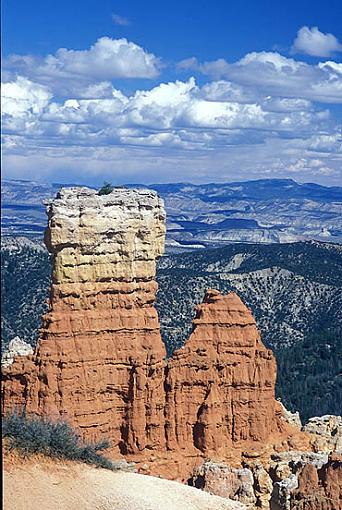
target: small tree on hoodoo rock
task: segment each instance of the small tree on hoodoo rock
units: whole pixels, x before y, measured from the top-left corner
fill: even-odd
[[[114,190],[114,186],[109,182],[104,182],[103,186],[100,188],[98,194],[101,195],[106,195],[110,194]]]

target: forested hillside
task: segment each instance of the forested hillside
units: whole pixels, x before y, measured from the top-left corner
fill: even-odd
[[[6,348],[9,341],[16,336],[35,346],[42,315],[47,308],[48,292],[51,276],[50,256],[41,242],[35,242],[23,237],[19,238],[3,238],[1,253],[1,315],[2,347]]]
[[[250,308],[256,318],[265,343],[274,349],[286,347],[306,338],[308,334],[316,333],[327,328],[334,330],[342,327],[342,297],[341,293],[342,281],[342,246],[324,243],[307,242],[272,245],[237,244],[218,249],[192,252],[165,257],[159,262],[158,280],[160,287],[157,301],[164,337],[170,352],[181,344],[188,335],[195,305],[201,301],[207,288],[212,286],[223,292],[236,291]]]
[[[312,416],[328,414],[342,415],[342,329],[331,330],[327,329],[309,335],[303,340],[291,347],[277,350],[276,354],[278,367],[277,394],[288,408],[292,410],[300,410],[301,418],[305,420]]]

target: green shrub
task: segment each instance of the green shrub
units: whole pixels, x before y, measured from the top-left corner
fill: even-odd
[[[46,418],[26,417],[24,413],[13,412],[4,417],[2,427],[2,436],[7,439],[8,448],[18,450],[25,455],[40,453],[55,458],[66,459],[83,462],[108,469],[115,470],[119,469],[123,467],[123,463],[115,463],[97,453],[110,447],[109,441],[103,441],[96,443],[86,443],[82,442],[79,436],[71,427],[68,423],[61,421],[54,422]]]
[[[101,195],[106,195],[110,194],[114,190],[114,186],[110,183],[108,182],[104,182],[103,186],[100,188],[98,194]]]

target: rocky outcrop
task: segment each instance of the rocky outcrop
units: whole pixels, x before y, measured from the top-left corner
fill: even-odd
[[[255,463],[252,468],[254,479],[254,489],[255,495],[257,502],[257,507],[263,510],[269,510],[270,506],[269,505],[273,488],[272,480],[268,473],[262,464],[258,463]]]
[[[218,463],[207,461],[196,470],[192,479],[192,484],[196,487],[204,490],[212,494],[226,498],[239,501],[242,503],[254,506],[256,499],[253,486],[254,482],[252,471],[246,468],[236,469],[230,467],[222,463]]]
[[[29,413],[61,417],[68,420],[89,439],[111,438],[114,450],[133,453],[145,449],[164,449],[164,429],[160,417],[164,406],[163,377],[165,350],[160,334],[158,319],[154,304],[157,287],[155,280],[156,260],[163,252],[165,229],[165,215],[162,202],[153,191],[119,189],[108,195],[99,196],[96,191],[85,188],[61,189],[54,201],[48,205],[48,225],[45,238],[46,244],[53,257],[53,279],[49,312],[44,317],[36,352],[25,359],[18,358],[4,371],[3,398],[4,411],[24,406]]]
[[[33,349],[31,345],[26,342],[22,340],[17,336],[9,342],[8,349],[2,354],[1,363],[3,368],[12,364],[14,360],[17,356],[27,356],[33,354]]]
[[[291,425],[295,427],[300,430],[302,429],[302,424],[299,413],[298,411],[293,413],[285,408],[285,406],[281,403],[280,399],[279,401],[283,414],[283,418]]]
[[[342,453],[342,416],[326,415],[319,417],[314,417],[310,418],[307,424],[303,428],[304,432],[312,434],[315,438],[313,445],[316,451],[327,450]]]
[[[294,452],[288,451],[272,456],[272,462],[270,468],[270,474],[274,482],[270,504],[271,510],[294,510],[298,509],[313,510],[339,510],[342,506],[342,457],[335,453],[329,454],[322,452],[318,453],[312,452]]]
[[[286,451],[272,456],[271,463],[267,465],[267,469],[258,462],[245,463],[244,468],[235,469],[222,462],[207,461],[197,468],[191,481],[193,485],[212,494],[238,501],[246,505],[250,509],[259,508],[266,510],[340,510],[342,506],[342,457],[335,453],[329,455],[324,453]]]
[[[273,510],[291,510],[292,493],[298,486],[298,478],[294,474],[290,474],[287,478],[275,483],[274,486],[270,502],[270,508]]]
[[[291,510],[293,506],[293,496],[295,491],[298,487],[299,483],[298,479],[303,471],[312,469],[315,471],[322,468],[328,461],[328,454],[323,452],[319,453],[295,451],[287,451],[272,455],[271,462],[269,468],[269,473],[273,481],[273,485],[272,489],[270,502],[272,510]]]
[[[298,508],[308,510],[340,510],[342,507],[342,456],[337,454],[331,454],[327,463],[323,465],[321,469],[317,469],[311,464],[307,464],[300,473],[298,480],[298,487],[293,491],[292,498],[292,508]]]

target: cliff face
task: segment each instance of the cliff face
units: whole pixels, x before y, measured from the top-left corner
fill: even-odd
[[[111,439],[114,455],[124,454],[147,462],[152,472],[185,479],[202,458],[211,454],[226,459],[234,449],[240,452],[233,455],[241,461],[241,453],[254,447],[258,450],[286,441],[293,431],[283,418],[281,410],[274,398],[276,366],[272,352],[263,346],[252,314],[234,292],[224,296],[215,291],[208,291],[203,303],[198,306],[192,335],[167,363],[154,303],[157,286],[155,281],[156,259],[163,252],[165,229],[165,215],[162,203],[153,191],[118,189],[109,195],[99,196],[95,191],[84,188],[62,189],[48,208],[47,246],[53,257],[53,279],[49,312],[44,316],[39,343],[33,355],[17,357],[12,365],[4,369],[3,411],[24,406],[29,413],[59,417],[69,420],[88,440]],[[179,466],[170,474],[170,462]]]
[[[108,195],[99,196],[94,189],[62,189],[48,208],[48,227],[46,231],[46,244],[53,257],[53,280],[49,313],[44,318],[36,354],[27,358],[18,358],[4,373],[4,410],[24,405],[28,412],[62,417],[69,420],[90,440],[108,436],[114,445],[123,452],[134,452],[147,448],[163,448],[163,431],[160,420],[160,413],[164,406],[164,394],[160,389],[163,384],[163,363],[165,351],[160,335],[158,319],[154,304],[157,287],[155,280],[156,258],[163,253],[165,229],[165,215],[162,203],[154,192],[119,189]]]

